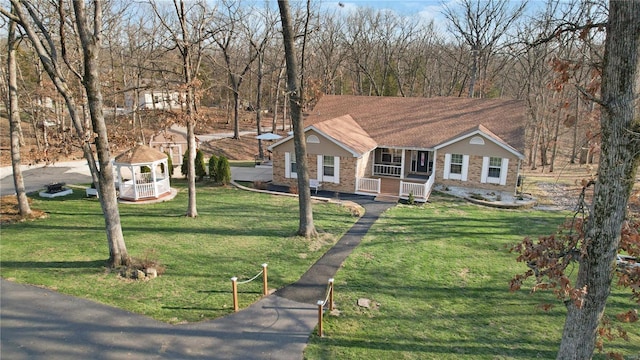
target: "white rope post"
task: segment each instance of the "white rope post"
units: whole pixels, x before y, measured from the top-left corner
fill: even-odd
[[[263,263],[262,265],[263,271],[263,294],[264,296],[268,295],[268,284],[267,265],[268,267],[267,263]]]
[[[231,280],[232,284],[233,302],[234,312],[238,312],[239,310],[238,302],[237,285],[237,277],[232,277]]]
[[[334,301],[333,303],[334,293],[334,278],[330,278],[328,281],[329,285],[329,311],[332,311],[334,307]]]
[[[318,309],[318,335],[319,337],[323,337],[323,312],[324,302],[323,300],[319,300],[317,301]]]

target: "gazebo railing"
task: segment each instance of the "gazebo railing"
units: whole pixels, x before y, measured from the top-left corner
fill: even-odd
[[[130,180],[122,184],[120,188],[120,198],[133,199],[156,198],[161,194],[163,194],[170,191],[170,183],[168,178],[164,178],[166,179],[156,180],[156,183],[151,182],[145,183],[139,183],[135,184]]]

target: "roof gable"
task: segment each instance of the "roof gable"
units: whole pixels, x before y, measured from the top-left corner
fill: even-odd
[[[305,132],[309,129],[313,129],[347,150],[351,152],[354,156],[358,157],[376,148],[377,144],[353,119],[349,114],[339,117],[324,121],[307,127]]]
[[[470,138],[480,134],[502,148],[508,151],[518,157],[522,159],[524,158],[524,155],[510,145],[481,124],[477,126],[453,137],[450,139],[436,146],[435,149],[439,149],[460,141]]]
[[[376,148],[377,144],[362,128],[350,115],[345,115],[334,118],[308,126],[304,129],[305,135],[309,130],[313,130],[338,146],[349,152],[355,157],[359,157],[368,152]],[[292,134],[269,147],[269,151],[293,139]]]

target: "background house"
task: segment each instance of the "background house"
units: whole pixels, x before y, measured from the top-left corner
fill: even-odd
[[[454,98],[418,98],[339,96],[324,96],[305,119],[305,132],[310,178],[319,181],[323,190],[364,194],[385,194],[406,199],[411,193],[418,201],[426,201],[434,185],[453,186],[515,192],[524,149],[525,107],[523,102],[514,100]],[[291,135],[268,148],[273,152],[273,183],[280,185],[294,185],[297,181],[295,152]]]
[[[128,111],[133,111],[135,107],[142,110],[176,110],[181,109],[185,106],[184,94],[176,91],[154,89],[149,90],[139,90],[137,93],[137,106],[134,100],[136,93],[134,92],[130,92],[125,95],[125,105]]]

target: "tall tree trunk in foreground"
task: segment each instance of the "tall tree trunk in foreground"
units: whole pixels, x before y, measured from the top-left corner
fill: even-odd
[[[578,307],[573,301],[567,304],[568,311],[557,359],[590,359],[593,355],[598,325],[603,313],[610,291],[615,259],[620,239],[621,226],[624,220],[627,204],[634,181],[640,156],[640,146],[638,139],[640,128],[640,119],[637,108],[640,83],[640,0],[616,0],[610,2],[602,79],[601,96],[602,113],[601,117],[602,139],[601,158],[598,177],[595,188],[593,208],[586,232],[587,252],[580,260],[576,289],[586,287],[587,294],[582,307]]]
[[[297,66],[293,39],[294,39],[289,11],[289,4],[287,0],[279,0],[278,4],[281,16],[286,61],[287,75],[287,91],[290,95],[290,100],[291,114],[293,126],[297,171],[297,177],[299,193],[299,211],[300,215],[298,235],[308,237],[314,237],[318,235],[314,226],[309,181],[308,167],[306,156],[306,145],[304,137],[304,126],[302,116],[302,100],[303,96],[298,86]]]
[[[83,84],[86,91],[91,121],[93,129],[97,136],[95,142],[98,159],[100,165],[98,189],[106,227],[110,253],[109,262],[112,267],[116,267],[128,264],[130,260],[127,251],[122,231],[114,180],[106,126],[103,113],[103,102],[99,74],[99,63],[98,58],[100,49],[102,25],[101,18],[102,14],[101,1],[95,1],[94,8],[93,30],[89,30],[84,0],[74,0],[73,4],[78,31],[83,52],[84,68],[84,75]]]
[[[8,44],[8,76],[10,132],[11,146],[11,153],[13,176],[14,183],[20,216],[25,217],[31,214],[31,210],[26,193],[23,177],[21,170],[21,156],[20,151],[22,134],[20,120],[20,111],[18,101],[17,81],[16,40],[15,35],[16,25],[15,21],[9,20]]]
[[[127,253],[122,232],[113,178],[113,172],[109,157],[106,130],[102,113],[102,97],[99,86],[97,56],[94,50],[99,49],[99,37],[94,44],[86,44],[89,48],[85,50],[84,61],[90,60],[85,66],[85,76],[90,77],[82,80],[87,93],[92,119],[97,137],[95,141],[99,154],[101,169],[97,169],[91,145],[93,141],[93,134],[86,128],[84,120],[79,111],[73,94],[62,72],[65,65],[58,59],[58,50],[49,39],[52,37],[51,30],[46,28],[43,21],[34,10],[36,6],[29,1],[11,0],[15,16],[7,12],[4,8],[0,7],[0,11],[6,16],[17,22],[26,32],[45,70],[59,93],[64,99],[77,136],[81,143],[82,150],[92,174],[92,180],[99,184],[100,201],[104,213],[106,232],[110,252],[109,265],[115,267],[128,264],[130,260]],[[84,34],[81,41],[93,41],[88,33],[83,1],[74,2],[74,7],[82,6],[80,13],[84,20],[82,23],[76,19],[77,25],[82,27]],[[100,2],[95,2],[94,17],[94,29],[97,37],[101,28],[101,7]]]

